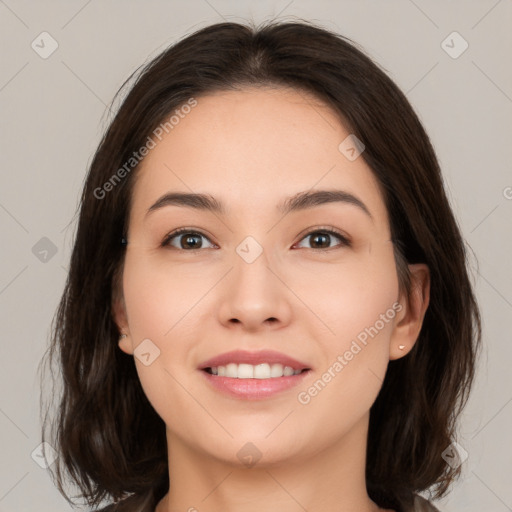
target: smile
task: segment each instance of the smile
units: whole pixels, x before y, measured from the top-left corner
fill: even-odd
[[[299,369],[295,370],[289,366],[284,366],[279,363],[272,364],[264,363],[256,365],[229,363],[225,365],[207,368],[204,370],[213,375],[222,376],[240,379],[265,379],[278,378],[286,376],[298,375],[307,369]]]
[[[292,367],[286,367],[281,370],[278,366],[274,370],[274,376],[272,376],[272,367],[267,364],[258,365],[254,367],[251,365],[235,365],[234,371],[230,369],[229,363],[226,367],[217,367],[217,371],[221,368],[237,373],[237,377],[224,376],[217,374],[213,374],[213,368],[206,368],[200,371],[201,375],[206,379],[208,385],[218,392],[225,396],[242,400],[261,400],[270,398],[294,387],[299,385],[303,380],[311,371],[310,369],[298,370],[290,375],[285,375],[285,370],[287,374]],[[242,366],[241,373],[253,371],[256,371],[259,377],[238,376],[239,366]],[[258,370],[255,369],[261,366],[265,368]],[[278,370],[281,375],[277,376]],[[261,375],[268,375],[267,377]]]

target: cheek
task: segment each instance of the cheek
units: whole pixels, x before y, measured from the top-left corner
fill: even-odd
[[[348,254],[346,259],[339,264],[317,265],[314,273],[305,268],[301,271],[299,279],[292,280],[293,276],[289,275],[290,282],[297,283],[294,290],[318,320],[315,324],[316,329],[321,329],[322,335],[318,338],[318,330],[311,334],[316,338],[321,339],[326,343],[326,349],[329,353],[347,349],[351,342],[358,337],[364,342],[366,329],[376,325],[380,339],[389,336],[392,326],[391,321],[396,315],[396,311],[393,307],[398,298],[398,281],[392,248],[388,243],[374,244],[372,250],[360,250],[356,253]]]
[[[188,322],[194,315],[194,307],[213,284],[215,276],[211,276],[211,284],[206,275],[193,265],[186,268],[182,266],[165,264],[158,260],[142,254],[133,253],[125,262],[124,291],[130,328],[136,335],[158,340],[165,340],[172,337],[175,326],[179,325],[178,329],[182,329],[182,321]]]
[[[315,380],[310,388],[303,389],[299,399],[312,417],[321,418],[321,426],[327,437],[338,435],[340,428],[348,428],[350,423],[363,416],[375,401],[383,382],[389,361],[389,342],[397,313],[401,308],[397,302],[398,294],[398,283],[394,258],[388,247],[383,246],[381,251],[373,250],[367,257],[358,259],[339,272],[330,272],[328,278],[319,280],[325,287],[321,293],[318,278],[313,289],[309,282],[310,288],[315,290],[315,296],[310,296],[316,305],[316,313],[329,328],[318,338],[325,356],[323,367],[319,368]],[[340,417],[347,419],[340,423]]]
[[[135,349],[145,340],[149,339],[151,343],[146,342],[150,356],[150,364],[145,365],[135,352],[134,359],[140,382],[146,396],[159,415],[167,422],[172,423],[173,419],[169,403],[183,411],[190,407],[190,401],[175,380],[182,382],[190,347],[192,336],[185,336],[187,322],[194,322],[194,311],[192,307],[206,291],[202,287],[182,286],[184,279],[183,274],[169,266],[165,270],[146,254],[138,253],[133,249],[132,254],[127,255],[123,279],[124,293],[131,338]]]
[[[199,266],[171,264],[163,259],[153,257],[149,254],[134,250],[126,257],[123,281],[124,293],[131,338],[135,350],[143,340],[149,339],[156,347],[155,352],[158,356],[151,365],[145,366],[136,356],[135,360],[140,380],[148,398],[157,411],[165,411],[165,403],[179,403],[181,390],[172,377],[182,381],[183,374],[187,378],[195,356],[195,342],[201,334],[197,326],[206,325],[208,311],[205,310],[206,294],[219,280],[218,272],[207,272]]]

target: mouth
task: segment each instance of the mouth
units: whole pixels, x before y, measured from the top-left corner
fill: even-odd
[[[312,368],[306,362],[298,360],[284,353],[277,352],[273,350],[262,350],[255,352],[243,350],[234,350],[216,356],[201,363],[198,368],[210,388],[226,396],[243,400],[259,400],[272,397],[296,386],[312,372]]]
[[[214,367],[207,367],[200,370],[210,387],[223,396],[240,400],[248,400],[252,401],[268,399],[280,395],[301,383],[311,372],[310,368],[294,369],[290,367],[282,367],[282,365],[271,365],[264,363],[252,367],[252,365],[237,364]]]
[[[226,365],[216,366],[203,368],[202,370],[211,375],[215,376],[240,379],[273,379],[292,376],[301,374],[310,370],[310,368],[294,368],[290,366],[286,366],[279,363],[269,364],[271,363],[263,363],[256,365],[230,363]]]

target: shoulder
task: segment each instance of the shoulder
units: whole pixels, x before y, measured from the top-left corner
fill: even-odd
[[[109,504],[103,507],[89,511],[90,512],[154,512],[157,505],[154,500],[153,494],[140,496],[134,495],[130,496],[125,499],[118,502]]]
[[[89,512],[117,512],[118,509],[115,504],[110,504],[112,505],[109,505],[99,509],[92,510]]]
[[[431,502],[419,495],[415,493],[414,498],[413,506],[410,510],[410,512],[442,512],[434,506]]]

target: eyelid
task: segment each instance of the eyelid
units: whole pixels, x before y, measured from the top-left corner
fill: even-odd
[[[197,228],[188,228],[179,228],[167,234],[164,238],[161,244],[162,247],[166,247],[169,246],[169,241],[174,238],[182,234],[196,234],[201,236],[210,240],[210,237]],[[200,249],[190,249],[185,252],[191,252]],[[209,241],[214,245],[214,242]],[[183,251],[183,249],[177,249]]]
[[[307,237],[317,233],[324,233],[335,236],[340,240],[339,244],[333,247],[316,249],[314,248],[304,248],[316,252],[324,252],[332,250],[338,247],[352,247],[352,240],[350,236],[331,226],[319,226],[308,228],[299,235],[300,237],[298,241],[292,246],[295,246]],[[197,228],[185,228],[179,228],[167,234],[161,243],[161,247],[171,247],[169,244],[170,240],[183,234],[194,234],[199,235],[209,240],[213,245],[217,245],[215,243],[211,242],[210,237]],[[194,249],[187,249],[189,250],[173,248],[184,252],[194,252],[205,248],[201,248]]]
[[[331,250],[337,247],[352,247],[352,242],[351,237],[336,228],[329,226],[317,226],[319,227],[308,228],[303,234],[299,235],[301,237],[297,243],[299,243],[306,238],[316,233],[326,233],[332,236],[333,235],[338,238],[342,242],[337,246],[324,249],[309,249],[318,252],[323,252]]]

